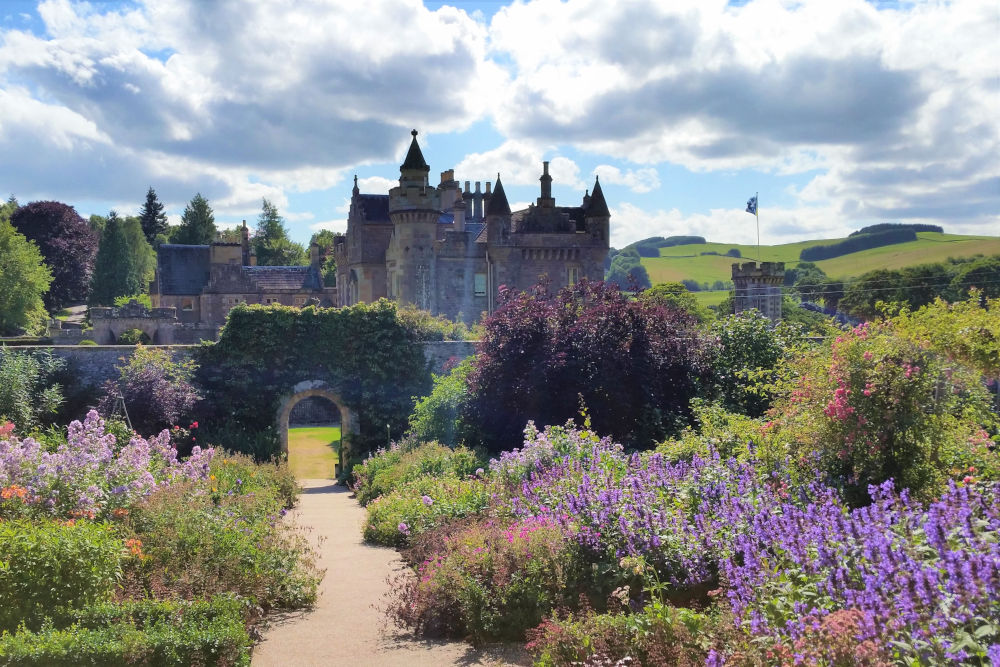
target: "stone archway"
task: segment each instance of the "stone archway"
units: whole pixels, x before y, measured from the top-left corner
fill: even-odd
[[[347,406],[336,391],[327,382],[316,380],[298,382],[282,398],[280,402],[277,417],[277,425],[282,453],[288,456],[288,435],[289,417],[294,406],[301,400],[311,397],[322,397],[333,403],[340,412],[341,422],[342,443],[340,453],[340,459],[337,472],[343,469],[345,463],[350,457],[353,437],[359,434],[359,421],[356,412]]]

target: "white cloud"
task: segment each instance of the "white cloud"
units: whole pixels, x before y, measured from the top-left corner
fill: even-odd
[[[370,194],[388,194],[388,190],[399,185],[399,180],[386,178],[377,176],[358,179],[358,185],[360,192]]]
[[[337,232],[346,232],[347,223],[345,218],[338,220],[330,220],[318,222],[309,225],[309,229],[316,231],[320,231],[324,229],[328,229]]]
[[[502,182],[508,185],[537,185],[543,170],[543,162],[547,153],[553,152],[554,147],[521,141],[507,141],[498,147],[484,152],[468,154],[455,168],[456,178],[464,180],[494,180],[498,172]],[[580,178],[580,170],[575,161],[565,157],[557,156],[549,158],[549,172],[553,179],[553,183],[581,191],[587,186]]]
[[[594,169],[593,173],[604,179],[606,183],[626,186],[632,191],[638,193],[645,193],[660,188],[659,174],[655,168],[646,168],[622,170],[615,166],[603,164]]]

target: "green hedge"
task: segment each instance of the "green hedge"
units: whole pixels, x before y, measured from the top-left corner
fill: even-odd
[[[57,623],[64,621],[76,610],[95,603],[109,601],[120,576],[123,547],[121,540],[114,536],[107,525],[83,521],[68,525],[53,521],[45,521],[37,524],[22,520],[0,522],[0,630],[14,630],[21,622],[29,629],[38,629],[47,616]]]
[[[262,432],[274,425],[281,398],[299,381],[320,380],[334,387],[346,405],[357,412],[360,432],[349,443],[355,453],[367,452],[386,442],[386,427],[388,423],[392,437],[399,438],[407,428],[407,418],[413,408],[413,397],[428,394],[432,378],[420,344],[422,338],[414,323],[400,316],[395,304],[382,298],[377,302],[342,308],[296,308],[281,306],[239,306],[231,310],[218,342],[204,345],[195,353],[199,368],[197,379],[205,397],[203,425],[233,425],[233,431]],[[237,451],[245,451],[237,441],[215,443]]]
[[[155,666],[224,665],[250,665],[251,642],[244,623],[245,602],[232,596],[221,596],[209,601],[190,602],[178,601],[145,601],[99,605],[77,612],[73,617],[73,624],[61,630],[48,625],[37,632],[23,629],[13,634],[5,633],[0,637],[0,667],[11,665],[55,667],[85,665],[115,667],[126,664]]]

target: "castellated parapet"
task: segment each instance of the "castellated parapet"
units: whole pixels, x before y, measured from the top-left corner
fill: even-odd
[[[785,272],[784,262],[764,262],[759,265],[755,262],[732,263],[732,279],[734,283],[734,312],[738,314],[755,308],[775,324],[782,319],[782,288]]]

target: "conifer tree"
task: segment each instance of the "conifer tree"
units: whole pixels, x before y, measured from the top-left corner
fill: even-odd
[[[92,279],[89,303],[93,305],[113,306],[115,298],[119,296],[137,294],[141,286],[136,279],[136,270],[123,225],[123,221],[119,218],[117,212],[111,211],[107,217],[96,258]]]
[[[159,201],[154,189],[150,186],[147,192],[146,199],[139,216],[142,229],[148,243],[154,247],[158,244],[157,237],[167,234],[168,224],[167,219],[164,213],[164,205]]]
[[[291,241],[288,237],[283,218],[279,213],[277,207],[265,198],[262,202],[262,211],[258,218],[256,231],[253,242],[258,264],[264,266],[284,266],[301,265],[306,263],[306,254],[301,245]]]
[[[172,237],[174,243],[195,245],[212,243],[216,235],[216,230],[213,211],[204,197],[199,192],[187,205],[182,215],[181,224]]]

